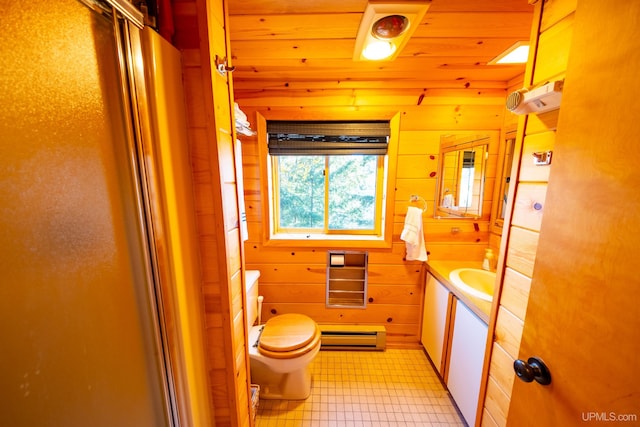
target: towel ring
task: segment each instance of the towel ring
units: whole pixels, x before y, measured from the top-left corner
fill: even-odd
[[[422,202],[422,211],[425,212],[427,211],[427,201],[418,195],[411,195],[410,198],[410,203],[413,203]]]

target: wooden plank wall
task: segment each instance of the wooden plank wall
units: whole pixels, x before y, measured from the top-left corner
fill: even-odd
[[[251,426],[250,417],[248,355],[246,348],[246,327],[244,317],[243,254],[239,231],[238,203],[234,154],[234,128],[231,115],[233,99],[231,79],[212,68],[216,57],[228,58],[227,14],[225,2],[201,0],[172,0],[172,8],[175,25],[173,44],[181,50],[183,61],[182,67],[186,101],[189,145],[193,178],[200,260],[203,274],[201,286],[204,302],[207,355],[213,419],[211,424],[218,426]]]
[[[502,244],[501,256],[504,261],[504,275],[499,304],[496,308],[495,331],[481,425],[489,427],[506,425],[512,387],[515,377],[512,365],[518,355],[526,311],[542,216],[544,211],[546,189],[551,166],[535,166],[532,161],[534,152],[553,150],[556,126],[559,110],[537,115],[530,115],[520,121],[517,142],[520,159],[518,179],[513,192],[515,199],[509,206],[510,224],[508,234]],[[576,0],[549,0],[537,2],[531,41],[537,40],[535,63],[529,64],[524,80],[531,86],[564,78],[572,32],[573,15],[576,7]],[[542,204],[542,209],[538,210],[532,206],[536,203]]]
[[[430,259],[467,260],[481,261],[489,240],[489,218],[496,172],[498,145],[505,107],[506,84],[491,83],[491,87],[470,89],[442,88],[433,91],[422,88],[395,87],[395,82],[387,82],[386,88],[338,89],[328,82],[326,88],[303,89],[287,88],[284,81],[281,87],[258,92],[239,89],[243,82],[237,83],[234,97],[255,128],[256,113],[275,119],[325,119],[329,116],[352,117],[362,114],[389,117],[390,113],[401,112],[398,157],[389,161],[397,161],[392,248],[382,250],[362,247],[369,252],[369,281],[368,304],[366,309],[325,308],[326,264],[326,249],[303,247],[265,247],[262,242],[264,209],[257,137],[242,137],[245,198],[249,228],[249,240],[245,245],[247,269],[261,270],[260,292],[265,298],[263,309],[263,322],[275,314],[294,312],[305,313],[320,323],[372,324],[387,326],[389,346],[418,347],[426,267],[420,262],[404,261],[405,247],[400,238],[410,194],[417,194],[427,200],[428,210],[424,217],[425,240]],[[433,219],[440,135],[465,133],[489,134],[491,141],[483,215],[481,221]]]

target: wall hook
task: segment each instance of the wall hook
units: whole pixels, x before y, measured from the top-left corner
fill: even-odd
[[[216,55],[215,59],[215,63],[217,71],[223,76],[226,75],[227,72],[231,72],[235,71],[235,66],[228,66],[226,57],[222,58],[217,55]]]

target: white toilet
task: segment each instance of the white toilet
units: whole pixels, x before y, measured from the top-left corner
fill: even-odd
[[[269,319],[266,324],[253,326],[257,319],[260,320],[261,302],[258,304],[258,280],[260,273],[256,270],[247,270],[246,274],[247,296],[247,322],[250,327],[249,340],[250,369],[252,383],[260,385],[260,399],[273,399],[296,400],[305,399],[309,396],[311,389],[311,377],[309,366],[319,351],[321,334],[318,325],[310,317],[300,314],[282,314]]]

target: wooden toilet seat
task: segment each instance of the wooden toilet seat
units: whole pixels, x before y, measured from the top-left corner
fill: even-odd
[[[260,336],[258,349],[260,353],[268,357],[281,359],[288,358],[294,358],[307,353],[315,348],[319,342],[321,337],[320,331],[318,326],[312,319],[305,315],[299,314],[283,314],[272,318],[267,321]]]

